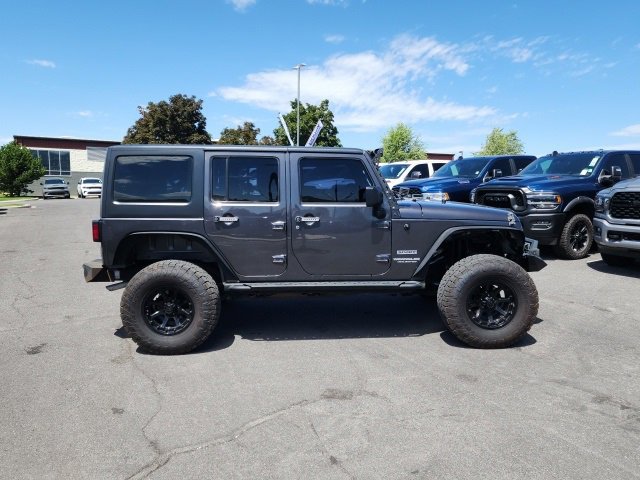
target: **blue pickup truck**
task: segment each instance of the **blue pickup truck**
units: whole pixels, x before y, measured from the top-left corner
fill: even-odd
[[[573,259],[585,258],[593,244],[594,232],[592,220],[594,216],[596,194],[601,190],[611,186],[620,180],[640,175],[640,151],[599,151],[561,153],[555,152],[537,159],[516,176],[491,180],[475,189],[471,194],[471,201],[478,204],[501,208],[511,209],[521,220],[526,236],[538,240],[540,245],[553,245],[557,255],[562,258]]]
[[[469,202],[469,196],[472,189],[485,182],[494,178],[507,176],[516,174],[536,159],[536,156],[520,155],[503,155],[501,156],[484,156],[461,158],[447,163],[436,171],[430,178],[422,180],[412,180],[403,182],[393,187],[394,193],[400,196],[425,200]]]

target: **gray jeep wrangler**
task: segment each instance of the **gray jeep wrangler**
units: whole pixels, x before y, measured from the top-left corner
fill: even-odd
[[[92,223],[93,240],[101,243],[102,259],[84,264],[85,281],[119,282],[106,287],[110,290],[125,287],[121,301],[121,317],[126,330],[142,349],[152,353],[173,354],[188,352],[204,342],[217,325],[221,310],[221,296],[372,291],[429,293],[437,291],[437,305],[447,327],[462,341],[474,347],[495,348],[512,345],[527,333],[538,311],[538,293],[527,271],[537,271],[545,266],[533,244],[525,239],[519,219],[512,212],[483,206],[396,199],[380,174],[371,153],[358,149],[335,148],[122,145],[107,149],[100,219]]]

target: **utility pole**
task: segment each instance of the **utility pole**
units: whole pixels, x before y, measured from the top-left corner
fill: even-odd
[[[303,63],[301,63],[292,68],[297,69],[298,74],[297,81],[298,79],[297,88],[297,129],[296,142],[296,146],[300,146],[300,88],[300,74],[301,68],[307,65]]]

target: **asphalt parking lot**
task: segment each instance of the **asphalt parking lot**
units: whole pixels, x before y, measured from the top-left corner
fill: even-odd
[[[603,263],[596,252],[581,261],[563,261],[547,255],[548,268],[532,274],[541,297],[539,319],[522,343],[510,349],[486,351],[467,348],[445,331],[433,303],[420,298],[389,295],[239,299],[224,304],[221,324],[204,346],[189,355],[164,357],[142,354],[121,329],[119,306],[121,291],[108,292],[102,284],[84,284],[81,264],[99,256],[98,244],[91,243],[90,219],[98,217],[99,199],[31,201],[32,208],[10,208],[0,216],[0,315],[1,321],[0,478],[190,479],[219,478],[391,479],[640,478],[640,267],[612,268]]]

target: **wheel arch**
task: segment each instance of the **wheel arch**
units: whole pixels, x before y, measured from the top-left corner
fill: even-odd
[[[133,232],[123,238],[116,248],[113,261],[114,265],[126,266],[130,270],[131,276],[145,266],[161,260],[184,260],[202,266],[218,283],[235,277],[235,275],[222,255],[211,245],[209,241],[200,235],[192,233],[167,231],[157,232]]]
[[[462,226],[448,229],[439,236],[414,272],[413,278],[437,283],[447,270],[455,263],[463,258],[482,253],[492,254],[507,258],[522,266],[523,262],[524,232],[518,229],[499,227],[476,227]]]
[[[567,218],[577,214],[583,214],[587,215],[591,219],[593,219],[595,212],[595,202],[592,198],[584,196],[580,196],[570,201],[563,210],[567,215]]]

